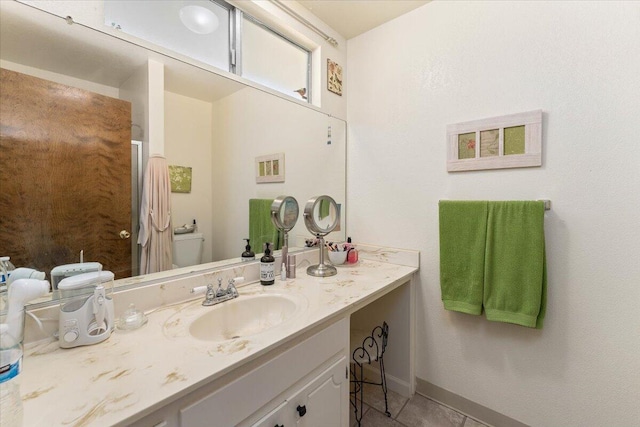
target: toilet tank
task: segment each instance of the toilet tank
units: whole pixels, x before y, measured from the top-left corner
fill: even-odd
[[[187,234],[179,234],[173,236],[173,264],[179,267],[185,267],[200,264],[202,263],[203,244],[204,238],[202,233],[189,233]]]

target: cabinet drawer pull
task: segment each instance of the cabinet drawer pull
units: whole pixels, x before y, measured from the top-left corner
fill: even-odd
[[[307,412],[306,407],[305,405],[302,406],[298,405],[297,408],[296,408],[300,417],[303,417],[306,413]]]
[[[276,424],[275,427],[284,427],[284,425],[278,424]]]

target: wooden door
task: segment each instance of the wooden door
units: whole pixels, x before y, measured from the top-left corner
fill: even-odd
[[[0,68],[0,256],[10,256],[14,265],[35,268],[48,274],[57,265],[79,262],[80,251],[84,251],[84,262],[95,261],[102,263],[104,269],[113,271],[118,278],[131,276],[131,241],[120,237],[121,230],[131,232],[131,104],[127,102]]]

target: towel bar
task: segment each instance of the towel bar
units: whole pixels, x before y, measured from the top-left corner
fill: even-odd
[[[547,199],[539,199],[538,201],[544,202],[544,210],[547,211],[551,210],[551,200]]]

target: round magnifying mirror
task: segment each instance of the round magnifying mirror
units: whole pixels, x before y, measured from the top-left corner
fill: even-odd
[[[271,219],[276,228],[280,229],[286,232],[290,231],[296,224],[299,214],[299,207],[296,199],[290,196],[278,196],[273,202],[271,206]]]
[[[324,195],[310,199],[305,206],[304,215],[305,225],[310,232],[319,237],[327,235],[331,232],[338,226],[340,219],[339,209],[337,203],[329,196]]]
[[[337,204],[330,196],[324,195],[312,198],[306,203],[303,215],[307,229],[319,239],[319,264],[311,266],[307,268],[307,274],[318,277],[326,277],[336,275],[337,271],[335,267],[324,263],[324,237],[335,229],[340,224],[340,212]]]
[[[288,272],[289,263],[288,260],[288,233],[295,225],[297,221],[299,213],[299,207],[296,199],[290,196],[278,196],[273,202],[271,206],[271,219],[275,227],[282,231],[283,235],[283,245],[281,249],[281,257],[286,272]]]

